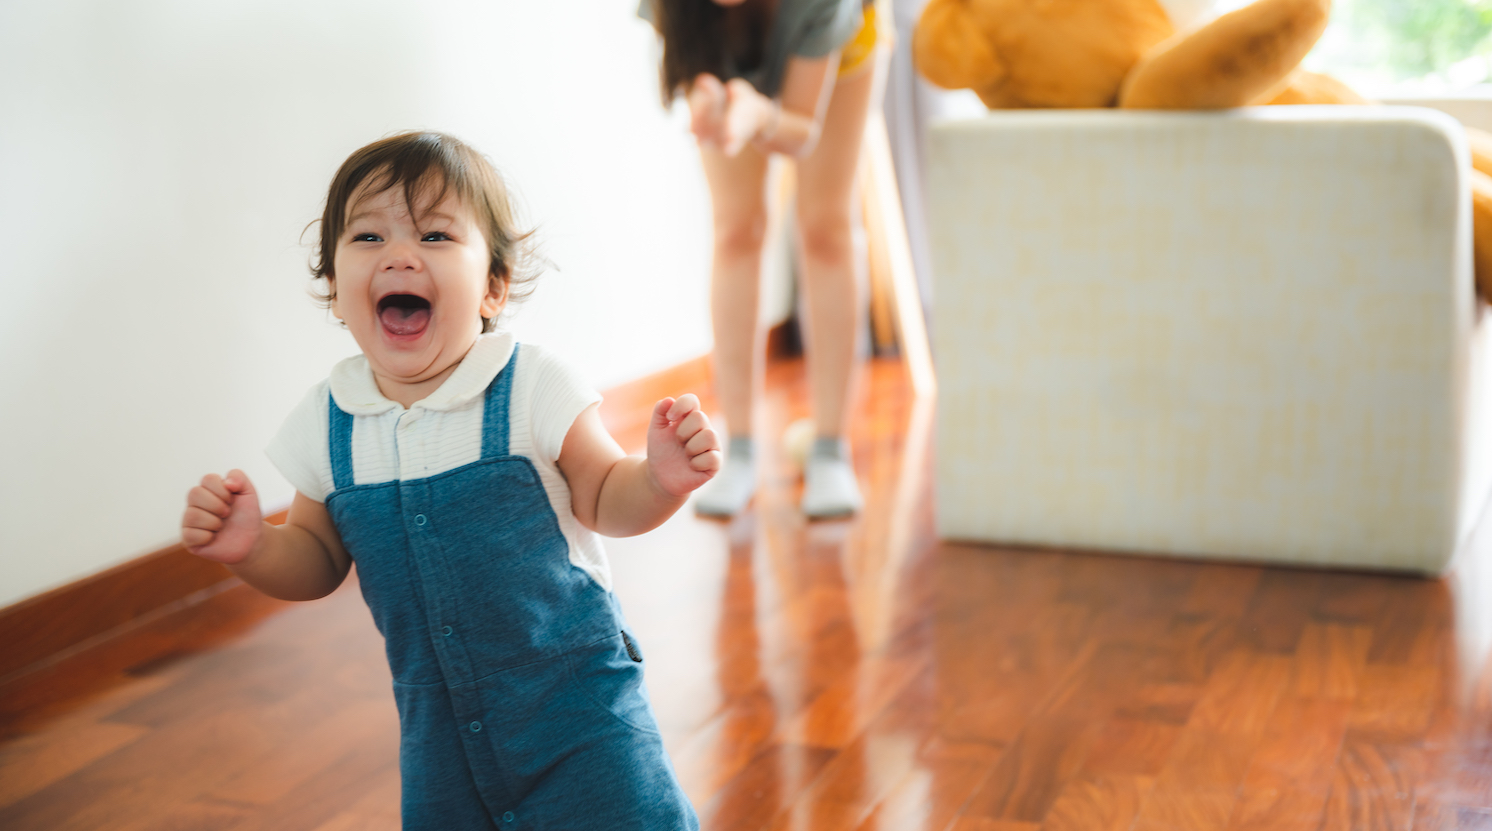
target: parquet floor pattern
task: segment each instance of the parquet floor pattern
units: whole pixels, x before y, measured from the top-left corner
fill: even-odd
[[[767,449],[771,478],[751,512],[726,525],[682,514],[649,536],[609,543],[619,595],[642,639],[650,690],[674,763],[708,831],[921,831],[1139,831],[1492,829],[1492,718],[1486,662],[1492,638],[1492,536],[1484,531],[1452,578],[1440,580],[939,543],[931,531],[931,405],[910,399],[898,364],[877,362],[868,371],[864,412],[853,439],[868,509],[854,521],[807,524],[796,511],[796,478],[776,447]],[[354,584],[318,602],[291,604],[268,600],[241,586],[149,621],[132,632],[0,687],[0,829],[91,829],[393,829],[398,827],[397,725],[382,646]],[[780,429],[806,409],[800,363],[774,366],[764,432]],[[611,422],[629,445],[642,436],[634,420]]]

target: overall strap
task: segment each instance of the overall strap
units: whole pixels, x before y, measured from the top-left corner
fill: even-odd
[[[329,393],[328,403],[329,425],[329,445],[334,491],[353,486],[352,444],[353,416],[343,411]]]
[[[519,344],[515,343],[507,363],[489,385],[484,401],[482,450],[481,458],[485,460],[509,455],[509,412],[512,384],[519,353]]]

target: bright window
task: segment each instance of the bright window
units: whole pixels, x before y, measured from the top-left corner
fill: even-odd
[[[1334,0],[1331,26],[1305,62],[1306,68],[1331,75],[1367,93],[1388,87],[1407,86],[1443,91],[1462,90],[1492,82],[1492,0]]]

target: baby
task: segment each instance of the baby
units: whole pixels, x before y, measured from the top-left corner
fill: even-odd
[[[611,591],[610,570],[596,534],[634,536],[658,526],[719,469],[719,442],[693,394],[656,403],[644,457],[627,457],[601,424],[598,396],[552,355],[492,327],[521,278],[518,261],[523,245],[500,177],[484,157],[451,136],[425,132],[396,135],[359,149],[340,167],[328,191],[315,274],[333,313],[345,323],[363,353],[343,361],[294,409],[267,452],[296,490],[285,526],[264,523],[253,486],[242,471],[208,475],[188,493],[181,540],[195,555],[225,563],[246,582],[279,599],[314,599],[334,591],[356,562],[362,593],[384,638],[401,722],[402,813],[405,829],[698,829],[698,821],[671,768],[643,686],[642,655]]]

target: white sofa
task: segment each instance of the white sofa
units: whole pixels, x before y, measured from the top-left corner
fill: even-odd
[[[928,144],[928,190],[933,266],[933,341],[939,373],[936,494],[939,532],[944,538],[1293,564],[1440,573],[1467,538],[1492,489],[1492,358],[1482,311],[1472,298],[1465,138],[1456,120],[1418,107],[1273,107],[1214,114],[1081,111],[1006,113],[933,125]]]

